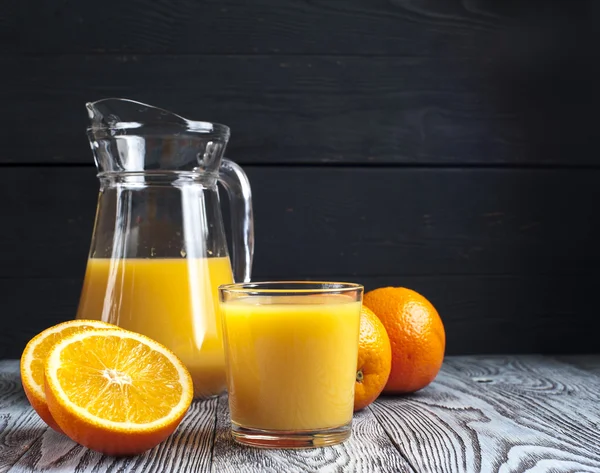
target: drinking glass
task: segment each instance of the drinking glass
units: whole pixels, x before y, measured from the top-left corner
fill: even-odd
[[[232,434],[237,442],[259,447],[276,448],[304,448],[337,444],[347,439],[351,433],[359,332],[363,287],[357,284],[332,282],[292,282],[233,283],[219,287],[220,294]]]

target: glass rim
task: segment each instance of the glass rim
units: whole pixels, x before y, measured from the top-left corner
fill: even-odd
[[[230,128],[226,125],[213,122],[186,120],[188,122],[184,126],[169,124],[161,124],[134,122],[118,122],[113,125],[91,125],[86,127],[87,136],[96,137],[97,132],[126,131],[128,136],[144,136],[145,130],[163,130],[166,132],[179,132],[178,137],[182,139],[189,139],[195,136],[202,137],[214,137],[219,138],[225,143],[229,140],[230,134]],[[115,138],[111,134],[109,138]]]
[[[265,281],[227,284],[218,286],[219,291],[223,293],[254,295],[269,295],[322,294],[335,294],[346,293],[364,289],[363,285],[357,283],[330,281],[307,281],[292,280],[288,281]]]
[[[88,126],[86,130],[89,136],[94,137],[97,132],[108,131],[124,131],[132,136],[143,135],[144,130],[162,129],[174,131],[178,130],[190,133],[192,136],[197,135],[221,138],[226,143],[230,136],[230,128],[226,125],[210,121],[198,120],[191,120],[169,111],[165,109],[134,100],[118,97],[109,97],[90,102],[86,102],[86,107],[88,111],[94,109],[95,106],[104,102],[119,101],[126,102],[155,110],[164,112],[168,116],[176,117],[182,123],[156,123],[154,122],[146,123],[134,121],[130,122],[118,121],[111,125],[94,123]],[[190,136],[180,132],[181,138],[189,139]],[[127,130],[138,130],[138,132],[127,132]],[[110,138],[114,138],[111,134]]]

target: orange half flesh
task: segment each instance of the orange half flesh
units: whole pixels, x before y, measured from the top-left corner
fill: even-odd
[[[45,368],[45,390],[51,414],[63,431],[75,441],[89,448],[109,455],[134,455],[153,447],[170,435],[181,421],[189,407],[193,397],[192,381],[188,371],[179,359],[169,350],[157,342],[137,333],[119,330],[96,330],[73,334],[55,345],[47,358]]]

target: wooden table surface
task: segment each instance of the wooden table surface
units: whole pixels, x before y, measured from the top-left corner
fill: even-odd
[[[453,357],[446,359],[441,373],[433,384],[416,394],[402,397],[382,397],[368,408],[355,415],[352,438],[340,446],[296,451],[262,450],[242,447],[233,442],[228,431],[228,413],[226,397],[194,403],[178,430],[165,442],[143,455],[129,458],[108,457],[86,449],[46,427],[29,405],[21,387],[17,360],[0,360],[0,472],[204,472],[301,472],[312,471],[335,472],[502,472],[552,473],[557,472],[600,472],[600,355],[549,358],[541,356]]]

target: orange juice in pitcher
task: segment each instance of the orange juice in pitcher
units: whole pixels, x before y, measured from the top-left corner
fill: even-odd
[[[99,173],[100,193],[92,242],[77,317],[102,320],[148,336],[167,346],[184,362],[193,378],[195,397],[211,396],[223,392],[226,386],[222,333],[217,288],[222,284],[249,280],[253,249],[252,210],[249,183],[240,167],[221,157],[230,133],[226,126],[203,122],[195,122],[154,107],[122,99],[108,99],[86,105],[93,125],[87,130]],[[219,202],[218,181],[227,189],[231,201],[233,264],[231,268]]]
[[[225,369],[220,314],[218,308],[217,289],[219,285],[232,282],[232,274],[228,256],[212,258],[181,259],[167,258],[139,258],[119,259],[91,258],[88,263],[78,318],[87,319],[99,319],[113,323],[129,330],[144,334],[172,349],[185,364],[193,378],[195,395],[199,397],[222,392],[225,388]],[[115,285],[110,298],[116,302],[105,305],[105,299],[110,285]]]

